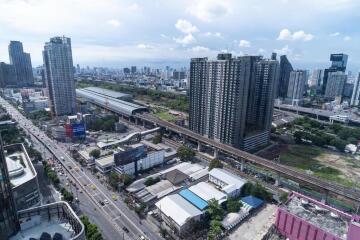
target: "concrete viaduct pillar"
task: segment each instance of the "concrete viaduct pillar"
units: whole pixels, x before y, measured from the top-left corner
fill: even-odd
[[[197,151],[200,152],[201,152],[202,148],[201,142],[199,140],[198,142]]]
[[[219,153],[217,148],[214,148],[214,158],[218,158],[218,155]]]
[[[245,160],[243,159],[241,159],[241,161],[240,165],[241,163],[240,168],[243,173],[244,172],[245,166]]]
[[[280,174],[277,174],[276,177],[275,182],[275,186],[277,186],[277,187],[281,185],[281,183]]]

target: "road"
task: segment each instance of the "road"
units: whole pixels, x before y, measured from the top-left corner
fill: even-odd
[[[40,142],[44,145],[47,150],[53,154],[53,156],[57,158],[64,168],[74,179],[83,191],[97,207],[105,218],[109,221],[110,224],[114,226],[119,233],[119,240],[121,235],[126,239],[140,239],[144,238],[149,239],[161,239],[160,235],[148,226],[146,222],[142,223],[135,213],[130,210],[122,201],[113,201],[111,197],[111,192],[106,189],[102,184],[94,180],[94,178],[91,174],[81,170],[81,167],[67,154],[65,150],[60,147],[58,143],[49,138],[45,133],[38,128],[29,120],[16,109],[6,101],[0,97],[0,104],[5,107],[9,114],[18,122],[19,126],[26,130]],[[124,232],[123,227],[128,228],[128,233]]]

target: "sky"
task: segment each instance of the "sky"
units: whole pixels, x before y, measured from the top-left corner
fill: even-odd
[[[360,0],[137,0],[0,0],[0,61],[8,62],[8,45],[10,40],[18,40],[23,42],[25,51],[30,53],[34,67],[42,64],[42,51],[44,44],[50,37],[64,35],[72,39],[73,60],[75,64],[108,67],[122,67],[132,65],[145,66],[188,66],[191,57],[204,57],[215,58],[218,52],[230,52],[235,55],[254,54],[270,57],[272,51],[287,55],[294,68],[303,69],[323,68],[330,66],[329,57],[330,53],[344,52],[349,55],[348,69],[354,72],[360,71],[360,26]]]

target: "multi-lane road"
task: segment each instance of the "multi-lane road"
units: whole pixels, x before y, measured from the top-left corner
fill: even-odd
[[[95,177],[85,170],[81,168],[76,161],[74,161],[60,145],[49,137],[16,109],[0,96],[0,104],[5,107],[9,114],[18,122],[19,126],[23,128],[34,137],[61,163],[63,167],[75,181],[77,186],[82,190],[82,194],[86,194],[89,200],[96,205],[98,210],[119,233],[118,239],[161,239],[161,237],[146,221],[142,221],[134,212],[129,209],[125,203],[120,200],[114,201],[112,198],[113,193],[95,179]]]

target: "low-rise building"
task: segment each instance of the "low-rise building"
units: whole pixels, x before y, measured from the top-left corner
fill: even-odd
[[[8,170],[14,198],[15,204],[18,210],[20,210],[40,205],[40,194],[38,181],[37,177],[37,173],[33,165],[23,144],[16,144],[8,145],[4,147],[5,157]]]
[[[178,194],[173,194],[175,195],[170,195],[163,198],[155,204],[162,218],[167,225],[178,233],[180,234],[182,233],[191,227],[191,220],[200,220],[202,213],[199,209],[194,206]]]
[[[209,181],[213,183],[217,186],[229,197],[236,197],[240,195],[241,191],[241,189],[247,181],[225,170],[218,168],[213,168],[209,173]]]
[[[115,165],[114,159],[114,155],[111,155],[101,158],[95,160],[95,165],[97,170],[103,174],[105,174],[110,173]]]

